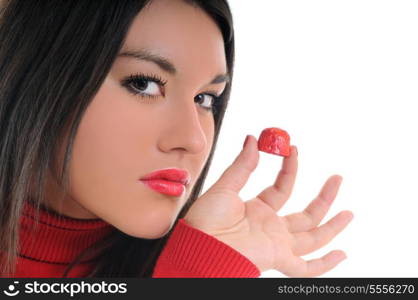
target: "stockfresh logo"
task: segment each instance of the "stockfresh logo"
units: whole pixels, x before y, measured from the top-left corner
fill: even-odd
[[[14,281],[14,283],[9,285],[7,289],[3,291],[4,294],[12,297],[17,295],[21,292],[17,289],[17,285],[19,284],[19,281]]]

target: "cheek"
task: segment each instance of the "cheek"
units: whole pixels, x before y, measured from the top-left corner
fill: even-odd
[[[93,100],[86,112],[82,120],[78,130],[74,147],[74,164],[80,171],[78,175],[94,179],[93,183],[100,185],[111,182],[119,183],[118,182],[135,180],[140,174],[140,170],[135,170],[135,162],[140,160],[142,155],[141,150],[148,135],[144,135],[137,131],[134,122],[138,123],[138,119],[146,121],[146,116],[138,116],[137,112],[131,109],[134,104],[124,99],[112,89],[108,88],[100,91]],[[134,137],[141,136],[141,139]]]
[[[201,155],[195,157],[194,164],[199,167],[198,171],[196,173],[192,182],[191,183],[193,187],[198,179],[205,166],[211,152],[214,139],[214,132],[215,128],[214,123],[214,119],[209,117],[204,119],[201,124],[203,129],[203,131],[206,137],[206,147],[204,151],[203,151]]]
[[[213,142],[214,142],[215,126],[215,122],[213,117],[207,119],[204,126],[204,131],[207,138],[206,158],[205,161],[206,162],[212,148]]]
[[[75,140],[70,168],[70,181],[71,195],[87,209],[96,215],[112,224],[118,225],[122,220],[127,223],[138,222],[144,219],[141,213],[155,209],[149,201],[138,193],[138,178],[142,175],[141,164],[142,158],[150,156],[145,151],[152,142],[152,134],[138,131],[138,127],[145,128],[138,120],[147,124],[149,116],[138,114],[138,110],[134,109],[137,103],[125,95],[120,90],[105,85],[92,101],[82,119]],[[131,222],[126,218],[129,212],[136,220]],[[133,228],[141,226],[143,229],[146,224],[130,224]]]

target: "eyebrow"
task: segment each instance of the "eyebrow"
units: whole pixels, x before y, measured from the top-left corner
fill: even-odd
[[[172,63],[167,59],[157,54],[155,54],[145,49],[141,49],[137,50],[127,50],[122,52],[118,54],[118,57],[122,57],[133,58],[139,60],[143,60],[155,63],[157,65],[163,70],[167,72],[172,75],[174,75],[178,72],[173,63]],[[209,84],[216,84],[226,82],[230,82],[230,77],[228,73],[224,74],[219,74],[215,76]]]

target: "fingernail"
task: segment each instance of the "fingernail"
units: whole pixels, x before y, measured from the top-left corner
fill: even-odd
[[[249,139],[249,135],[247,135],[244,142],[243,146],[243,150],[245,148],[246,144],[247,144]]]

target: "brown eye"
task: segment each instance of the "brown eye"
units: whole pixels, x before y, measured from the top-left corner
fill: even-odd
[[[137,75],[132,75],[122,80],[121,85],[127,89],[130,93],[144,97],[148,97],[152,98],[164,95],[163,94],[162,89],[166,83],[165,81],[158,77],[153,75],[135,74]]]
[[[195,97],[195,101],[199,103],[204,109],[208,110],[212,110],[214,102],[216,97],[214,95],[208,94],[200,94]]]
[[[155,96],[159,96],[160,92],[160,86],[156,82],[141,78],[141,79],[131,82],[131,86],[134,90],[138,90],[139,95],[140,94],[146,94]]]
[[[148,86],[149,80],[147,80],[143,78],[139,78],[138,80],[132,82],[131,84],[133,84],[138,90],[142,91],[146,90],[146,89]]]

